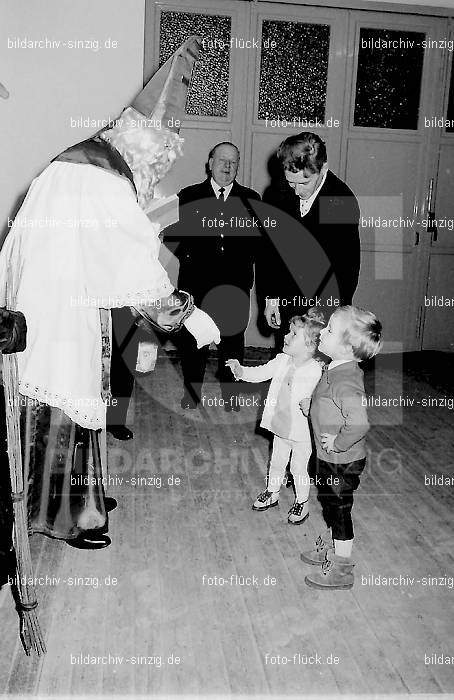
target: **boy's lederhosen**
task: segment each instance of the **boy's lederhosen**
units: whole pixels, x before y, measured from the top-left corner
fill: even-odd
[[[353,493],[358,488],[360,481],[360,476],[364,469],[366,462],[366,458],[350,462],[346,464],[335,464],[316,459],[316,480],[318,491],[318,498],[322,507],[323,516],[327,525],[332,531],[332,538],[338,540],[351,540],[354,535],[351,514],[353,503]]]
[[[365,403],[363,373],[355,360],[338,365],[331,369],[325,370],[313,394],[310,413],[317,453],[316,468],[316,484],[324,518],[335,540],[353,540],[353,527],[351,515],[354,491],[358,488],[361,474],[366,466],[365,436],[369,428]],[[334,444],[335,452],[327,453],[321,445],[321,433],[337,434]]]

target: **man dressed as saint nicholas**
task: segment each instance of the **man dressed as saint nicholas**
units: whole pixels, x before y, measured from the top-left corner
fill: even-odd
[[[106,456],[100,438],[106,426],[106,405],[109,397],[110,309],[129,306],[139,326],[147,328],[153,325],[168,331],[185,326],[194,336],[199,346],[219,341],[219,331],[210,317],[195,307],[189,294],[174,288],[159,261],[159,224],[151,222],[145,212],[154,196],[154,187],[183,151],[177,125],[181,124],[193,66],[200,50],[200,39],[192,37],[167,61],[112,127],[60,154],[32,184],[0,254],[1,306],[24,314],[27,325],[26,350],[17,353],[18,393],[20,400],[20,430],[24,480],[24,498],[27,505],[29,533],[43,533],[81,548],[100,548],[108,546],[106,506],[101,474],[106,473]]]

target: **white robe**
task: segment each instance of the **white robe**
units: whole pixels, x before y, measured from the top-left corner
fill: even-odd
[[[158,224],[152,224],[137,203],[132,186],[127,179],[92,165],[57,162],[51,164],[33,181],[0,254],[1,305],[8,305],[5,287],[7,276],[11,280],[12,308],[24,312],[27,324],[27,348],[17,355],[21,394],[61,409],[75,422],[84,427],[94,429],[105,427],[106,406],[101,397],[101,341],[99,309],[145,303],[168,296],[174,288],[158,259],[160,245]]]

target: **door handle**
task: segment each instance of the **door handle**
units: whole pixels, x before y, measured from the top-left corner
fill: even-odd
[[[418,210],[418,201],[416,193],[414,198],[413,215],[413,220],[417,222]],[[415,229],[415,241],[414,246],[418,246],[420,241],[420,234],[418,229]]]
[[[419,338],[420,336],[421,331],[422,311],[422,306],[419,306],[418,308],[416,322],[416,337]]]
[[[433,198],[434,182],[434,178],[431,178],[429,184],[429,188],[427,200],[427,233],[430,233],[432,242],[436,242],[438,237],[438,233],[435,214],[435,211],[433,207]]]
[[[435,213],[435,212],[431,210],[427,212],[428,216],[427,231],[428,233],[432,234],[432,241],[436,243],[438,236],[438,231],[436,222]]]

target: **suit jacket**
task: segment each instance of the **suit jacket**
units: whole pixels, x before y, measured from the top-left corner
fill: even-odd
[[[223,284],[236,286],[248,293],[253,284],[253,265],[257,257],[261,236],[257,227],[245,225],[253,222],[244,202],[260,200],[260,195],[253,190],[243,186],[234,181],[229,195],[225,203],[217,199],[211,185],[211,177],[205,181],[185,188],[179,192],[180,218],[179,223],[166,229],[164,241],[180,261],[180,267],[178,285],[181,289],[191,292],[197,300],[212,288]]]
[[[287,224],[278,227],[278,235],[282,237],[282,246],[286,252],[286,259],[298,266],[301,260],[300,270],[306,265],[310,267],[311,261],[307,260],[308,254],[308,233],[314,237],[323,250],[332,266],[339,290],[341,304],[350,304],[358,282],[360,265],[359,206],[355,196],[346,184],[332,172],[328,171],[325,181],[306,216],[300,217],[300,199],[285,181],[280,188],[270,189],[263,200],[288,214],[304,228],[291,229]],[[276,249],[279,245],[265,247],[258,272],[261,293],[272,298],[291,298],[295,294],[304,294],[311,295],[311,291],[304,289],[304,273],[299,281],[296,274],[290,275],[287,264],[276,256]],[[314,258],[314,266],[318,265],[318,258]],[[324,274],[320,271],[320,282]]]

